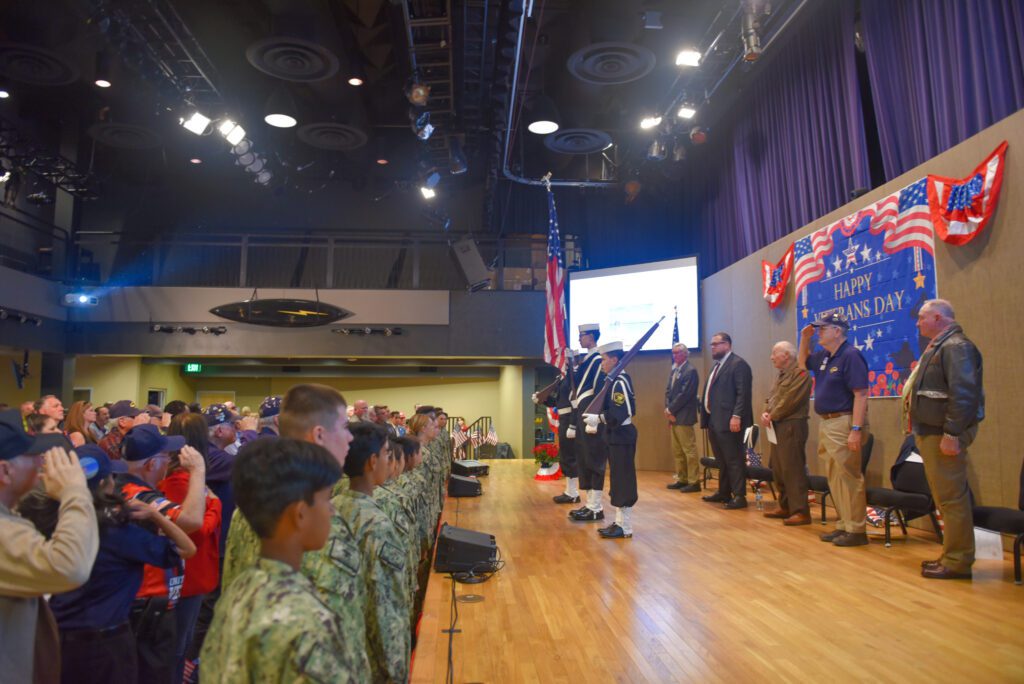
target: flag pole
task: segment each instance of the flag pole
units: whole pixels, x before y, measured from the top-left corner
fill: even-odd
[[[640,350],[653,334],[665,316],[663,315],[623,356],[612,370],[606,375],[604,385],[601,389],[588,404],[588,409],[592,406],[598,407],[598,414],[600,412],[604,399],[615,380],[624,370],[627,365]]]

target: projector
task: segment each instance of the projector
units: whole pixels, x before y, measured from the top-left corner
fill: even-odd
[[[98,305],[99,300],[97,296],[85,293],[69,293],[64,295],[62,302],[63,305],[69,307],[94,307]]]

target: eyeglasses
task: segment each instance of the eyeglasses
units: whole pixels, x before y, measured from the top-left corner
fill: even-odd
[[[715,347],[713,346],[718,346],[726,344],[726,342],[725,341],[721,341],[717,342],[712,341],[709,346]]]

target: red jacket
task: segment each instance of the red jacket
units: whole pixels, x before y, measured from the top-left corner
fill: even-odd
[[[181,595],[187,597],[207,594],[215,589],[219,582],[219,549],[222,509],[220,500],[207,489],[203,527],[188,535],[197,547],[196,555],[185,561],[185,577]],[[180,469],[173,472],[160,482],[160,488],[170,500],[179,504],[183,503],[187,493],[190,476],[187,471]]]

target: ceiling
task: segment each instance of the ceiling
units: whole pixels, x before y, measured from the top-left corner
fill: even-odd
[[[314,202],[295,221],[323,227],[345,207],[367,221],[388,210],[437,231],[438,222],[423,222],[419,185],[434,169],[440,173],[439,195],[477,206],[459,208],[466,224],[456,230],[492,231],[485,206],[506,174],[535,178],[548,171],[570,181],[624,182],[646,159],[646,149],[656,134],[686,146],[692,125],[713,126],[714,117],[742,88],[741,8],[751,3],[764,12],[765,0],[506,0],[68,0],[11,0],[0,5],[0,86],[13,94],[0,102],[0,116],[77,163],[97,195],[95,217],[121,208],[142,186],[160,198],[130,207],[134,215],[117,223],[119,231],[176,212],[183,196],[209,195],[201,211],[217,213],[211,205],[240,206],[257,197]],[[241,167],[220,133],[196,136],[180,127],[188,105],[218,122],[228,118],[240,124],[273,177],[262,187]],[[427,106],[436,132],[424,143],[410,128],[410,103],[404,93],[415,63],[432,92]],[[702,105],[696,119],[686,123],[671,116],[654,132],[639,129],[641,116],[667,112],[685,99]],[[759,14],[762,36],[778,31],[800,0],[777,0],[770,14]],[[548,138],[525,131],[537,108],[551,106],[562,129]],[[283,102],[294,109],[298,126],[274,129],[262,121],[269,104]],[[675,66],[675,53],[688,44],[705,53],[702,68],[688,71]],[[448,164],[453,144],[465,155],[468,172],[453,176]],[[93,85],[108,61],[110,89]],[[365,80],[358,88],[348,83],[354,75]],[[531,12],[518,39],[523,11]],[[578,154],[600,142],[595,154]]]

